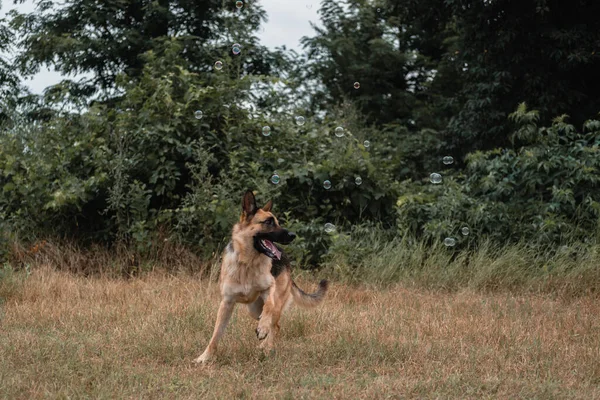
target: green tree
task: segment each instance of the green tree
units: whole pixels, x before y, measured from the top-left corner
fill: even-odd
[[[440,7],[447,7],[458,28],[458,47],[456,53],[447,55],[464,71],[464,85],[455,100],[461,104],[461,110],[449,125],[447,143],[458,153],[463,155],[475,149],[489,149],[509,145],[511,127],[506,117],[522,102],[539,111],[540,122],[547,125],[556,115],[569,114],[573,124],[580,126],[586,119],[600,111],[600,100],[597,94],[600,89],[600,77],[597,72],[600,68],[600,20],[596,17],[600,12],[600,3],[588,0],[566,1],[537,0],[533,1],[507,0],[496,1],[448,0],[440,3]]]
[[[123,73],[133,80],[140,78],[145,64],[143,55],[150,51],[157,52],[164,48],[165,41],[177,40],[183,46],[182,57],[190,71],[199,73],[210,71],[214,62],[230,51],[234,43],[242,44],[244,50],[240,56],[243,60],[239,65],[238,75],[245,73],[265,74],[269,72],[272,55],[268,50],[260,46],[254,34],[265,17],[264,11],[256,4],[245,4],[242,9],[236,9],[235,1],[210,0],[202,1],[178,0],[162,0],[151,2],[140,0],[129,0],[117,2],[98,0],[74,0],[63,3],[48,1],[38,3],[35,11],[29,14],[12,13],[12,23],[19,37],[16,64],[23,75],[35,74],[43,66],[51,66],[64,75],[87,74],[79,83],[69,82],[69,88],[75,96],[89,96],[99,90],[110,98],[121,93],[114,93],[116,77]]]
[[[208,201],[201,205],[204,216],[213,215],[214,219],[203,221],[207,227],[201,235],[214,243],[221,239],[221,231],[211,229],[214,225],[222,228],[224,210],[208,213],[213,195],[224,189],[220,186],[204,192],[191,187],[213,180],[217,182],[231,167],[230,155],[244,140],[246,126],[257,113],[255,105],[265,103],[272,82],[263,73],[285,66],[285,60],[276,52],[270,52],[259,45],[254,33],[265,14],[259,7],[246,5],[239,11],[233,2],[169,2],[148,4],[141,2],[112,3],[76,1],[64,4],[40,3],[36,11],[28,15],[12,14],[12,24],[21,37],[17,62],[25,74],[33,73],[44,64],[52,65],[65,74],[90,73],[92,77],[77,83],[66,81],[47,89],[30,115],[13,115],[11,135],[2,137],[0,169],[3,175],[0,206],[12,220],[14,230],[97,240],[113,240],[115,235],[146,244],[159,225],[171,227],[180,217],[175,214],[190,192],[209,194]],[[87,102],[97,87],[101,101]],[[232,54],[232,43],[241,44],[241,54]],[[197,110],[204,112],[201,119],[194,117]],[[239,135],[243,140],[232,139],[231,134]],[[215,61],[221,61],[222,68],[215,67]]]
[[[19,84],[19,80],[14,70],[12,63],[8,58],[8,56],[14,41],[14,36],[12,32],[9,28],[8,24],[5,18],[0,18],[0,108],[6,107],[8,105],[1,103],[5,102],[8,97],[13,96],[18,93],[21,88]],[[2,113],[2,109],[0,109],[0,113]]]
[[[453,26],[447,23],[446,9],[438,7],[435,1],[379,2],[352,0],[341,2],[329,0],[323,2],[321,11],[323,28],[316,27],[316,36],[302,39],[307,50],[308,64],[305,78],[320,82],[311,93],[314,110],[329,110],[346,102],[354,104],[362,115],[364,125],[374,127],[379,131],[372,141],[387,149],[383,157],[389,157],[396,168],[395,174],[399,178],[422,176],[423,171],[437,167],[442,148],[440,129],[444,129],[451,117],[457,110],[456,105],[448,101],[461,86],[460,76],[455,66],[444,57],[453,47]],[[358,82],[361,86],[355,90],[353,82]]]

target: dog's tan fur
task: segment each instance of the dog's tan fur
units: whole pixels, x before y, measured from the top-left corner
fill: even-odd
[[[211,340],[203,353],[194,362],[204,363],[214,358],[218,342],[225,330],[236,303],[246,304],[251,316],[259,321],[256,333],[259,340],[264,340],[260,347],[269,350],[273,348],[275,339],[280,328],[279,321],[285,307],[293,301],[302,307],[313,307],[321,303],[327,290],[327,281],[322,281],[317,292],[313,294],[306,294],[291,280],[291,268],[288,261],[274,277],[272,271],[272,259],[254,248],[254,236],[259,233],[266,233],[283,229],[271,211],[272,204],[271,200],[261,209],[257,208],[252,192],[247,192],[242,201],[242,214],[239,222],[233,227],[231,243],[223,253],[219,283],[222,298],[217,315],[217,320]],[[263,221],[273,218],[271,225],[267,227]]]

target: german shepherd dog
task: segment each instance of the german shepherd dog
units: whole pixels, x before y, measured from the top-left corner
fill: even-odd
[[[260,347],[268,351],[272,349],[277,335],[280,329],[279,320],[286,306],[293,302],[301,306],[310,308],[319,305],[323,300],[328,288],[328,282],[324,280],[320,282],[318,290],[312,294],[307,294],[295,284],[291,278],[291,265],[283,250],[274,243],[287,244],[292,242],[296,235],[280,226],[276,217],[271,212],[272,200],[261,208],[257,207],[253,191],[247,191],[243,197],[240,221],[233,227],[231,240],[223,252],[219,282],[222,299],[218,311],[216,323],[212,337],[204,352],[193,362],[204,363],[214,358],[218,342],[224,332],[236,303],[246,304],[250,315],[259,321],[255,332],[259,340],[263,341]]]

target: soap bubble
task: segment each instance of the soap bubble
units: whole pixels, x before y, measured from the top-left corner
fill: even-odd
[[[463,236],[468,236],[470,234],[470,230],[469,228],[465,226],[466,227],[461,228],[461,232]]]
[[[236,8],[239,9],[243,8],[244,4],[243,1],[236,1]]]
[[[220,71],[223,67],[223,62],[221,61],[216,61],[214,65],[215,70],[216,70]]]
[[[272,175],[270,180],[271,180],[272,183],[276,185],[280,183],[280,179],[281,180],[279,175],[275,173],[275,174]]]
[[[323,183],[323,187],[327,190],[329,190],[332,186],[331,182],[329,180],[325,180]]]
[[[308,9],[312,9],[312,4],[307,4],[306,7]]]
[[[296,116],[295,121],[296,119],[296,124],[300,126],[303,126],[305,123],[305,118],[302,116]]]
[[[356,176],[358,177],[355,177],[355,183],[358,187],[359,186],[362,184],[362,178],[360,176]]]
[[[454,160],[452,156],[446,156],[444,157],[443,158],[443,164],[448,165],[453,164]]]
[[[241,52],[241,45],[236,43],[232,47],[232,53],[235,55],[239,55]]]
[[[444,242],[443,242],[446,247],[451,247],[455,246],[456,242],[456,240],[455,239],[451,237],[448,237],[444,239]]]
[[[270,136],[271,132],[271,128],[269,126],[265,126],[262,128],[262,132],[263,136],[267,137]]]
[[[195,110],[194,117],[198,120],[199,120],[203,118],[203,112],[201,110],[197,110],[196,112]]]
[[[324,229],[326,233],[332,233],[334,232],[336,228],[334,227],[336,226],[331,223],[327,223],[324,225]]]
[[[438,173],[432,173],[430,176],[430,181],[435,184],[438,184],[442,182],[442,176]]]
[[[343,137],[344,135],[344,128],[340,126],[339,125],[336,129],[335,127],[335,136],[339,138]]]
[[[369,148],[370,146],[370,141],[366,140],[363,142],[363,146],[366,148]]]
[[[357,82],[355,82],[353,86],[354,86],[355,89],[359,89],[360,88],[360,84],[357,80]]]

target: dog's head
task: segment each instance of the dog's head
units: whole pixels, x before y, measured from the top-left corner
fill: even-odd
[[[276,247],[274,243],[287,244],[291,243],[297,235],[280,226],[276,217],[271,213],[272,205],[272,201],[268,201],[261,209],[257,207],[254,195],[251,191],[247,191],[243,197],[242,204],[242,212],[240,220],[240,225],[245,234],[252,235],[254,248],[259,253],[264,254],[274,260],[281,260],[281,251]]]

